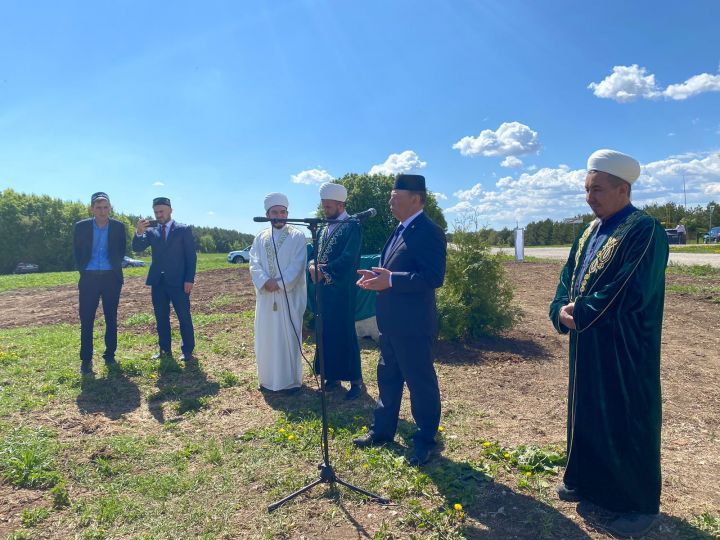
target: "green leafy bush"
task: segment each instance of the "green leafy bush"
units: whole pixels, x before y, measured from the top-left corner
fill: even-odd
[[[467,340],[490,334],[496,334],[512,327],[520,318],[519,311],[512,306],[513,291],[505,273],[500,257],[492,254],[478,233],[466,231],[462,227],[453,234],[453,241],[448,247],[445,284],[438,292],[438,309],[440,317],[440,337],[449,340]]]

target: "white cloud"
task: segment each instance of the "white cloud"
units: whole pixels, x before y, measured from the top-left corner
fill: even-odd
[[[428,164],[421,160],[415,152],[411,150],[407,150],[397,154],[390,154],[383,164],[375,165],[370,169],[369,174],[374,175],[372,174],[394,175],[402,173],[406,173],[423,168]]]
[[[670,132],[666,134],[668,135],[666,136],[670,137],[674,137],[676,134],[674,132]]]
[[[522,167],[523,163],[519,158],[512,156],[507,156],[501,163],[501,167],[511,168],[515,168]]]
[[[647,74],[646,68],[634,64],[629,66],[613,66],[613,72],[599,83],[591,82],[588,86],[598,98],[611,99],[621,103],[631,102],[640,99],[656,99],[663,98],[675,100],[683,100],[702,93],[720,91],[720,75],[713,75],[706,73],[693,76],[682,83],[669,85],[664,90],[656,85],[655,74]]]
[[[528,171],[534,171],[538,169],[537,165],[533,165],[535,164],[529,166],[525,169]]]
[[[215,216],[215,212],[213,211],[208,211],[208,216]]]
[[[446,200],[449,198],[444,193],[438,192],[433,192],[434,197],[435,195],[436,200]]]
[[[675,100],[683,100],[701,93],[710,92],[716,92],[720,91],[720,75],[711,75],[707,73],[702,74],[691,77],[683,83],[679,84],[672,84],[667,87],[663,93],[665,96]]]
[[[594,95],[601,98],[612,99],[621,103],[633,101],[639,98],[644,98],[651,99],[659,97],[662,94],[656,86],[654,74],[646,75],[646,68],[634,64],[630,66],[614,66],[612,74],[599,83],[590,83],[587,87],[593,91]]]
[[[518,156],[540,151],[540,144],[538,140],[538,134],[526,125],[516,122],[502,123],[496,131],[488,129],[481,131],[477,137],[465,136],[453,145],[452,148],[460,151],[463,156],[469,156],[473,157],[479,155],[487,157]]]
[[[478,198],[480,195],[483,189],[481,184],[477,182],[474,186],[467,190],[462,190],[454,192],[453,195],[462,201],[466,201]]]
[[[316,184],[320,184],[334,180],[334,177],[324,169],[312,169],[308,170],[305,170],[295,175],[291,175],[291,180],[293,183],[311,185]]]
[[[542,168],[533,172],[514,173],[497,180],[494,186],[483,187],[483,183],[477,183],[467,189],[453,192],[458,202],[443,211],[451,218],[469,211],[477,212],[482,222],[493,228],[514,227],[517,219],[521,224],[548,218],[559,220],[576,215],[589,212],[584,195],[585,169],[573,169],[564,164],[553,168]],[[720,151],[708,153],[691,153],[680,156],[672,156],[643,165],[641,177],[633,184],[633,203],[640,207],[655,202],[661,204],[669,201],[684,202],[683,181],[684,174],[688,205],[704,204],[720,195]]]
[[[160,181],[157,181],[152,184],[152,185],[156,187],[162,187],[166,185],[164,183]]]

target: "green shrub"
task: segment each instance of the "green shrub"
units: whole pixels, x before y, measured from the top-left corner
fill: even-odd
[[[499,256],[493,255],[478,234],[461,229],[454,232],[452,244],[448,246],[446,277],[444,286],[438,291],[438,309],[440,317],[440,337],[449,340],[467,340],[490,334],[496,334],[512,327],[520,318],[519,313],[511,304],[513,293]]]

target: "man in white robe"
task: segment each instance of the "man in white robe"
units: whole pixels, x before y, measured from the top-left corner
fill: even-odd
[[[255,237],[250,252],[250,274],[256,290],[255,333],[255,351],[260,389],[274,391],[299,389],[302,384],[303,367],[300,348],[303,317],[307,300],[305,273],[307,251],[305,236],[300,230],[282,221],[274,222]],[[283,193],[270,193],[265,198],[264,205],[267,217],[282,220],[288,217],[288,199]]]

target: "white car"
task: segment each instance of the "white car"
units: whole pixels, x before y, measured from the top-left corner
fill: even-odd
[[[249,262],[249,253],[251,246],[249,246],[244,249],[237,251],[231,251],[228,255],[227,260],[231,263],[236,264]]]

